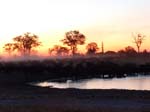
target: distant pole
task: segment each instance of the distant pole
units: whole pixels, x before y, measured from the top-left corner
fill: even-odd
[[[104,54],[104,45],[102,40],[101,46],[102,54]]]

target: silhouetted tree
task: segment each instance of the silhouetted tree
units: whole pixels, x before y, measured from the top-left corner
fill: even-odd
[[[142,53],[144,57],[145,56],[149,56],[149,53],[145,48]]]
[[[60,40],[64,43],[62,44],[69,46],[71,48],[72,54],[73,55],[76,53],[77,49],[77,45],[83,45],[85,42],[85,36],[78,31],[75,30],[73,31],[66,32],[65,37],[63,40]]]
[[[114,51],[106,51],[105,54],[108,55],[116,55],[116,52]]]
[[[140,48],[142,44],[145,37],[145,35],[139,34],[135,34],[137,35],[132,34],[134,41],[133,41],[136,45],[138,53],[140,53]]]
[[[137,53],[135,49],[131,46],[127,46],[127,47],[124,48],[126,49],[119,50],[118,53],[120,55],[131,56],[135,56]]]
[[[14,50],[14,44],[12,43],[8,43],[3,46],[5,47],[3,47],[6,52],[8,52],[9,56],[11,55],[11,54]]]
[[[132,53],[133,51],[135,53],[136,52],[134,48],[132,46],[129,46],[125,47],[125,52],[131,53],[130,52]]]
[[[143,51],[143,53],[147,54],[148,53],[149,53],[145,48]]]
[[[69,49],[66,47],[61,46],[59,45],[55,45],[54,47],[50,49],[49,47],[49,54],[51,55],[55,54],[53,55],[60,55],[61,56],[70,54],[69,53]]]
[[[123,55],[125,55],[125,50],[122,49],[118,51],[118,54],[122,56]]]
[[[99,49],[97,43],[93,42],[89,43],[86,47],[87,51],[87,54],[95,54]]]
[[[126,48],[125,46],[125,53],[130,54],[136,54],[136,50],[131,46],[127,46]]]
[[[29,33],[30,32],[28,32],[24,34],[16,37],[14,38],[13,39],[15,43],[14,44],[14,49],[19,51],[21,54],[26,55],[30,55],[32,49],[37,47],[41,45],[41,42],[39,42],[38,37],[37,35]]]

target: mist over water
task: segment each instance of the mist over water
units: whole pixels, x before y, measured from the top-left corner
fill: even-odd
[[[59,56],[60,55],[56,56],[44,55],[46,56],[40,55],[32,55],[28,56],[1,56],[0,58],[0,62],[12,62],[25,61],[23,62],[28,61],[37,61],[52,60],[60,60],[67,59],[71,60],[78,59],[85,59],[91,57],[92,56],[88,56],[83,55],[79,56],[74,56],[70,55],[66,56],[62,56],[61,55]],[[96,57],[98,56],[93,56],[92,57]]]
[[[0,57],[0,61],[3,62],[1,61],[8,62],[13,62],[17,61],[15,62],[20,61],[28,61],[28,60],[32,61],[37,60],[35,61],[40,61],[54,59],[63,59],[67,57],[63,56],[42,56],[38,55],[34,55],[32,56],[18,56],[6,57],[4,56]]]
[[[86,89],[119,89],[136,90],[150,90],[150,76],[139,76],[137,77],[131,77],[121,78],[105,79],[98,79],[98,78],[82,80],[78,81],[73,81],[69,80],[66,82],[45,82],[39,83],[36,85],[44,87],[47,86],[54,88],[69,88]]]

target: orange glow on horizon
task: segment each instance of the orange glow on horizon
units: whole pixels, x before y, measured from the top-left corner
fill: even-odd
[[[132,41],[133,38],[132,37],[128,39],[129,38],[123,38],[119,39],[120,36],[116,37],[114,37],[110,35],[110,37],[106,38],[93,38],[93,39],[87,36],[89,34],[87,33],[86,37],[86,41],[85,45],[79,45],[78,48],[78,52],[81,53],[85,53],[86,51],[86,45],[90,42],[95,42],[97,43],[99,48],[100,48],[99,52],[101,52],[101,43],[103,40],[104,44],[104,49],[105,53],[107,51],[114,51],[118,52],[116,51],[123,49],[127,46],[133,46],[135,49],[136,51],[136,47],[135,45]],[[43,56],[47,56],[48,54],[48,49],[53,47],[55,45],[64,45],[59,41],[64,38],[64,35],[65,33],[60,34],[60,37],[57,33],[57,35],[52,35],[52,36],[48,33],[43,33],[45,34],[40,33],[36,33],[39,37],[39,41],[43,42],[42,43],[42,45],[37,48],[37,54]],[[144,42],[141,47],[141,51],[145,49],[147,49],[149,52],[148,45],[149,47],[149,42],[145,40],[144,41]],[[8,41],[3,43],[1,47],[1,55],[2,54],[7,55],[7,54],[2,48],[3,47],[5,43],[10,42],[12,42],[12,39],[11,39]],[[51,37],[55,37],[58,36],[58,38],[49,38]],[[46,38],[41,38],[44,37]]]
[[[12,42],[12,38],[16,36],[20,35],[26,32],[30,32],[35,34],[39,36],[40,41],[42,42],[42,46],[38,48],[40,55],[48,55],[48,48],[50,48],[57,44],[62,44],[59,40],[63,39],[66,32],[72,30],[78,30],[86,36],[87,40],[84,46],[79,46],[79,52],[85,52],[85,47],[89,42],[96,42],[100,48],[101,46],[101,42],[104,41],[104,50],[106,51],[110,50],[117,51],[127,46],[132,46],[136,49],[135,45],[132,41],[132,32],[138,32],[146,35],[144,42],[141,47],[141,51],[145,49],[150,50],[149,40],[150,32],[149,34],[150,24],[149,22],[150,18],[150,11],[149,4],[150,6],[150,1],[146,0],[11,0],[0,0],[0,11],[1,15],[0,24],[0,54],[6,54],[3,49],[4,43]]]

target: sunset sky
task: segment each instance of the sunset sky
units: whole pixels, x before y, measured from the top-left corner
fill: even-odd
[[[146,49],[150,50],[150,21],[150,0],[0,0],[0,52],[3,52],[2,48],[5,43],[11,42],[12,38],[25,32],[31,32],[39,35],[40,39],[43,43],[43,45],[40,52],[42,53],[47,52],[48,48],[56,44],[60,44],[59,40],[65,37],[64,36],[65,32],[72,30],[78,30],[85,35],[87,39],[86,43],[92,41],[96,42],[100,45],[102,41],[104,42],[105,50],[114,50],[116,51],[130,45],[136,48],[132,40],[132,35],[131,37],[132,32],[137,33],[141,33],[146,35],[142,49]]]

